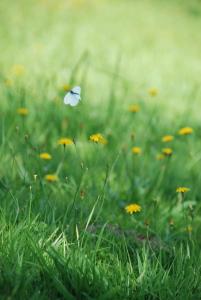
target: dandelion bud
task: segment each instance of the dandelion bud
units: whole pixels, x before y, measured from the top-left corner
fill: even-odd
[[[169,224],[172,228],[174,225],[174,220],[172,219],[169,220]]]
[[[83,199],[85,197],[85,193],[82,189],[80,192],[80,197]]]
[[[27,134],[26,133],[24,137],[26,141],[29,139],[29,135]]]
[[[131,133],[131,140],[134,141],[135,139],[135,133]]]

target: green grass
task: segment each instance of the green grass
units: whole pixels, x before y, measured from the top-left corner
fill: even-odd
[[[201,159],[200,148],[201,144],[200,107],[201,44],[200,40],[201,8],[199,1],[161,1],[157,0],[67,1],[28,1],[22,0],[11,3],[3,0],[0,4],[1,11],[0,101],[0,299],[99,299],[200,299],[201,291],[200,217],[201,207]],[[64,84],[82,86],[82,101],[74,108],[63,105]],[[99,132],[109,141],[107,145],[96,144],[88,140],[91,135]],[[131,203],[138,203],[141,207],[141,212],[131,215],[126,213],[125,206]],[[173,148],[173,155],[162,160],[155,159],[165,146]],[[193,127],[193,134],[179,137],[178,130],[185,126]],[[64,147],[56,143],[62,137],[70,137],[75,144]],[[187,186],[190,190],[183,198],[175,192],[178,186]],[[20,75],[13,74],[13,67],[16,63],[24,66],[24,73]],[[57,174],[59,180],[50,184],[45,179],[46,174]],[[165,145],[161,140],[167,133],[175,136],[174,140]],[[53,158],[48,161],[41,160],[39,154],[43,152],[49,152]],[[131,104],[139,104],[140,112],[132,113],[127,110]],[[134,145],[142,148],[142,155],[134,155],[131,150]],[[16,112],[21,107],[28,108],[28,115],[23,117]],[[147,91],[154,86],[160,92],[152,98]]]

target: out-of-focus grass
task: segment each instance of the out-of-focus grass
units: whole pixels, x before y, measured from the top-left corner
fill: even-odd
[[[200,295],[200,215],[200,110],[199,100],[201,96],[199,82],[201,67],[200,57],[201,49],[199,34],[201,8],[198,2],[178,1],[52,1],[16,1],[12,3],[2,0],[1,6],[0,106],[0,299],[198,299]],[[77,84],[82,86],[82,101],[74,108],[63,105],[64,88]],[[88,140],[91,135],[99,132],[107,139],[108,144],[100,145]],[[134,202],[141,206],[141,211],[133,215],[126,214],[125,206]],[[158,155],[166,146],[174,150],[172,156],[157,160]],[[192,135],[182,136],[178,134],[179,128],[187,126],[193,127]],[[74,144],[64,147],[57,142],[62,137],[73,138]],[[177,186],[185,186],[191,190],[184,195],[176,193]],[[56,174],[59,180],[51,183],[46,179],[46,174]],[[175,138],[167,144],[162,141],[162,136],[172,134]],[[44,152],[51,153],[52,159],[43,161],[39,155]],[[139,105],[139,110],[135,113],[128,110],[131,104]],[[147,91],[154,86],[158,92],[152,97]],[[132,147],[140,147],[141,151],[139,155],[132,153]],[[24,108],[24,116],[19,115],[18,108]]]
[[[86,92],[92,97],[93,101],[106,100],[110,82],[108,78],[110,74],[114,73],[117,60],[119,61],[119,81],[126,81],[129,87],[127,96],[129,100],[134,94],[140,98],[143,94],[142,88],[156,86],[160,89],[161,100],[165,106],[170,108],[171,113],[180,112],[190,109],[197,113],[200,89],[199,80],[201,72],[200,53],[201,44],[199,36],[200,18],[200,4],[195,2],[163,1],[146,1],[28,1],[17,1],[10,6],[7,1],[1,1],[1,53],[3,53],[0,58],[1,66],[5,72],[15,63],[21,63],[25,65],[27,70],[27,81],[31,88],[34,82],[34,87],[37,91],[37,80],[52,79],[61,82],[68,80],[73,68],[84,52],[88,51],[88,58],[83,65],[80,71],[80,77],[87,76],[88,80]]]

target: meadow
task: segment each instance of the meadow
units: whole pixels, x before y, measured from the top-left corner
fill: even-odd
[[[85,0],[19,0],[14,2],[1,0],[0,55],[0,300],[27,299],[37,300],[84,299],[95,300],[150,299],[201,299],[201,255],[200,251],[201,207],[201,133],[200,112],[201,90],[200,86],[201,70],[201,5],[199,1],[127,0]],[[75,86],[81,86],[81,100],[75,108],[64,104],[64,95]]]

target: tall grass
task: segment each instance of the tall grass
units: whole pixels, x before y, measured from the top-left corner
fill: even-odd
[[[198,27],[200,23],[200,6],[195,2],[189,3],[154,1],[97,2],[67,1],[21,1],[10,4],[6,1],[1,2],[2,14],[0,72],[0,143],[0,299],[199,299],[201,294],[200,243],[200,145],[199,102],[200,44]],[[63,101],[66,89],[80,84],[82,91],[82,101],[75,107],[64,106]],[[109,143],[104,145],[90,141],[90,136],[100,132]],[[140,205],[142,211],[129,215],[124,208],[132,203]],[[69,137],[74,143],[65,147],[57,144],[61,137]],[[189,126],[194,130],[191,135],[178,135],[179,129]],[[166,146],[173,150],[172,156],[158,156]],[[166,134],[175,136],[172,142],[165,143],[161,140]],[[58,180],[51,182],[46,181],[46,174],[56,174]],[[187,194],[177,193],[176,189],[183,186],[191,189]],[[131,103],[139,105],[140,110],[136,113],[129,111]],[[51,154],[52,159],[44,160],[39,157],[44,152]],[[27,108],[27,115],[19,115],[19,108]],[[158,91],[155,96],[150,95],[149,89],[155,87]],[[140,147],[141,154],[132,153],[132,147]]]

